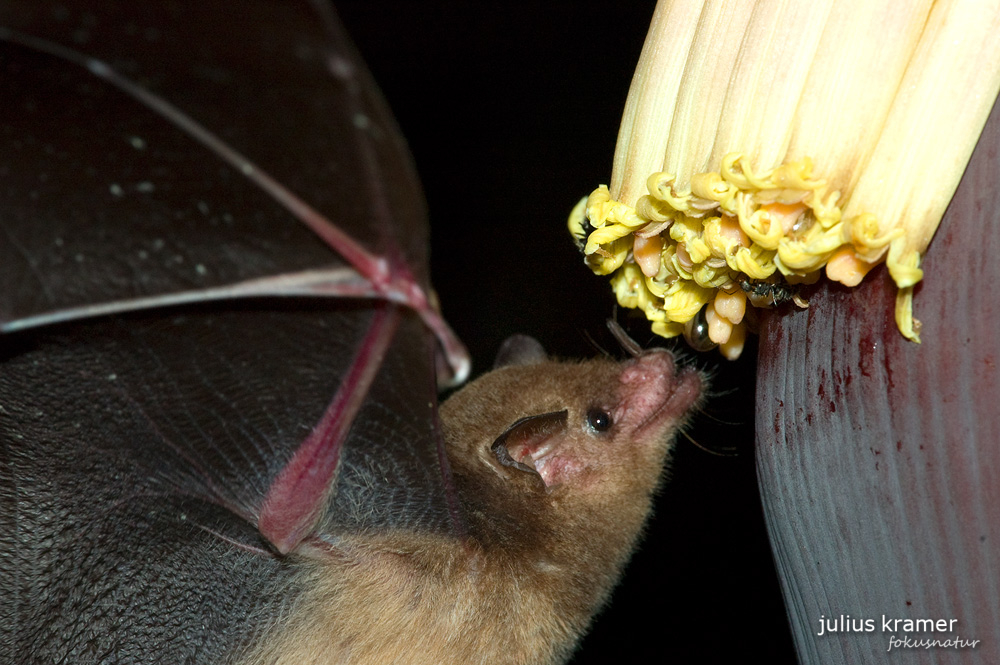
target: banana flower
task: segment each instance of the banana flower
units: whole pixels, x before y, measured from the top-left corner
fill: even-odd
[[[609,275],[620,304],[642,309],[658,335],[669,337],[684,333],[693,344],[716,344],[732,360],[742,351],[749,308],[793,300],[804,307],[795,285],[815,282],[824,270],[827,278],[855,287],[874,266],[884,261],[898,288],[894,317],[903,336],[919,342],[920,322],[912,316],[913,287],[923,278],[919,263],[956,188],[1000,87],[1000,0],[728,1],[660,0],[629,91],[616,149],[610,186],[600,186],[574,208],[568,223],[594,273]]]

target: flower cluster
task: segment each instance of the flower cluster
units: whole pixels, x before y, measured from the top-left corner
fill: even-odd
[[[765,173],[755,173],[739,152],[726,155],[719,171],[697,174],[691,180],[690,188],[677,188],[674,175],[662,172],[651,175],[646,182],[647,194],[639,197],[635,208],[613,200],[607,186],[598,187],[572,211],[568,225],[594,272],[610,277],[619,303],[622,307],[642,309],[657,334],[668,338],[685,333],[695,348],[718,345],[726,358],[738,358],[745,340],[744,318],[747,304],[765,308],[788,298],[805,307],[805,303],[784,286],[815,282],[824,265],[829,277],[853,287],[884,256],[893,240],[903,235],[901,228],[880,235],[876,216],[864,213],[845,220],[838,204],[839,194],[812,173],[812,162],[808,158],[780,166]],[[701,321],[707,340],[691,334],[692,322]]]

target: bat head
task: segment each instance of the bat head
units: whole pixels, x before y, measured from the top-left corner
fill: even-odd
[[[441,408],[442,423],[457,477],[469,478],[477,514],[490,515],[481,528],[503,531],[501,541],[546,550],[546,556],[578,550],[597,539],[606,545],[605,556],[615,569],[627,558],[649,512],[673,436],[701,398],[704,380],[696,370],[678,368],[671,353],[661,350],[648,351],[620,363],[605,358],[580,362],[559,362],[546,358],[539,344],[528,338],[513,338],[502,347],[497,367],[451,397]],[[489,532],[481,534],[486,543],[495,539]]]

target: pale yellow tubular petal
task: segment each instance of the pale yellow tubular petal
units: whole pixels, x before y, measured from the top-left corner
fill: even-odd
[[[587,198],[587,208],[599,206],[612,200],[612,198],[608,188],[606,185],[599,185]]]
[[[711,249],[701,236],[702,228],[702,223],[698,220],[690,218],[677,219],[669,231],[669,237],[684,244],[684,250],[692,263],[699,263],[711,256]]]
[[[727,255],[727,247],[734,246],[735,242],[729,236],[723,236],[720,230],[721,221],[719,217],[712,217],[703,221],[703,228],[702,237],[706,245],[709,249],[712,257],[724,259]],[[735,246],[733,250],[735,253]]]
[[[867,169],[859,181],[845,214],[873,208],[887,227],[883,231],[904,227],[906,235],[892,240],[886,262],[891,275],[901,290],[897,295],[895,317],[903,335],[919,343],[920,322],[912,319],[913,284],[922,278],[918,260],[929,243],[956,188],[1000,87],[1000,0],[966,1],[936,2]]]
[[[662,282],[658,282],[655,278],[646,277],[645,282],[647,289],[655,296],[661,299],[669,285]]]
[[[765,249],[776,249],[782,237],[782,228],[780,222],[774,222],[766,210],[759,209],[751,214],[746,206],[741,206],[739,213],[739,222],[741,228],[753,242]]]
[[[815,256],[824,255],[828,256],[838,248],[843,242],[844,230],[841,225],[832,227],[826,230],[822,230],[818,227],[814,228],[818,231],[814,234],[807,234],[805,245],[806,251]]]
[[[868,212],[852,218],[845,227],[855,250],[860,258],[871,264],[881,259],[887,249],[890,242],[905,233],[903,229],[897,228],[880,235],[880,228],[877,218]]]
[[[841,195],[841,191],[834,191],[823,194],[819,192],[815,192],[807,201],[812,209],[815,216],[820,225],[824,228],[829,228],[842,221],[842,212],[838,205]]]
[[[703,2],[658,2],[630,88],[615,151],[610,189],[617,200],[634,205],[638,198],[646,193],[645,184],[649,175],[663,170],[663,152],[669,132],[677,93],[683,76],[691,42],[694,38]]]
[[[819,47],[813,56],[809,73],[790,128],[791,138],[785,160],[790,161],[811,157],[815,173],[828,180],[830,190],[849,196],[854,183],[871,154],[904,73],[913,48],[927,19],[932,0],[863,0],[855,2],[837,2],[832,5],[823,28]]]
[[[639,198],[636,207],[636,213],[641,217],[657,224],[672,220],[676,214],[676,211],[664,202],[651,195],[645,195]]]
[[[616,239],[609,244],[598,247],[596,252],[585,257],[588,265],[595,274],[600,275],[611,274],[623,265],[628,255],[631,244],[630,237]]]
[[[897,228],[906,228],[906,238],[898,256],[903,257],[926,248],[956,188],[1000,87],[1000,0],[950,0],[935,3],[905,73],[874,151],[844,210],[845,218],[867,211],[875,212],[882,225],[882,234]]]
[[[814,177],[812,158],[805,157],[800,160],[785,163],[772,170],[771,179],[775,186],[790,191],[778,191],[773,194],[772,199],[779,204],[797,204],[805,201],[809,198],[809,194],[826,188],[826,180]]]
[[[724,210],[732,206],[728,203],[739,189],[724,180],[719,173],[713,172],[694,174],[691,183],[691,190],[693,194],[701,198],[718,202]]]
[[[919,267],[920,256],[910,249],[906,237],[901,236],[891,242],[886,263],[891,275],[898,286],[902,289],[912,287],[923,278],[923,272]]]
[[[664,172],[658,172],[650,176],[647,180],[646,187],[652,197],[666,205],[667,207],[677,211],[688,211],[690,208],[689,201],[691,197],[690,193],[678,193],[676,196],[673,190],[673,183],[675,179],[675,175]]]
[[[714,145],[706,163],[697,165],[703,170],[716,170],[725,155],[736,149],[743,154],[746,165],[755,172],[765,172],[784,162],[798,101],[804,88],[833,0],[785,0],[738,4],[754,7],[741,33],[735,28],[726,40],[718,43],[739,44],[739,54],[729,81],[723,82],[726,89],[725,103],[715,132]],[[700,153],[688,157],[701,158]],[[730,10],[719,6],[720,11]]]
[[[683,78],[674,101],[676,105],[670,120],[670,133],[661,145],[661,164],[658,168],[676,175],[678,189],[689,189],[692,176],[698,173],[718,170],[718,163],[713,164],[711,160],[715,139],[740,50],[739,41],[754,11],[755,3],[742,0],[729,0],[706,3],[697,23],[696,32],[687,54]],[[670,24],[668,38],[672,38],[676,27]]]

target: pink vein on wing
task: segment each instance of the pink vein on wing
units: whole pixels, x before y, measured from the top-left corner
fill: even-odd
[[[12,42],[77,64],[140,102],[188,134],[230,165],[267,193],[351,264],[370,285],[371,290],[366,294],[401,304],[416,311],[439,340],[451,367],[453,383],[459,383],[469,376],[470,366],[467,351],[429,300],[426,293],[411,277],[405,267],[391,266],[385,258],[372,254],[303,200],[209,130],[162,97],[142,87],[116,71],[104,62],[53,42],[0,27],[0,40]],[[101,313],[140,309],[120,302],[66,309],[52,315],[57,321],[88,317]],[[204,290],[189,295],[175,294],[173,298],[155,297],[140,300],[146,307],[204,300]],[[241,283],[270,289],[281,284],[281,279],[270,282],[265,279]],[[280,291],[270,290],[248,291],[244,288],[239,295],[285,295]],[[370,149],[364,151],[367,161],[371,161]],[[350,289],[346,295],[356,295],[356,287]],[[221,296],[224,290],[210,290]],[[319,295],[336,295],[328,291]]]
[[[330,404],[319,421],[272,483],[262,505],[257,526],[261,534],[283,555],[292,551],[312,532],[322,515],[334,486],[334,479],[339,465],[340,453],[351,426],[379,371],[400,319],[399,310],[391,305],[378,308],[347,372]]]

